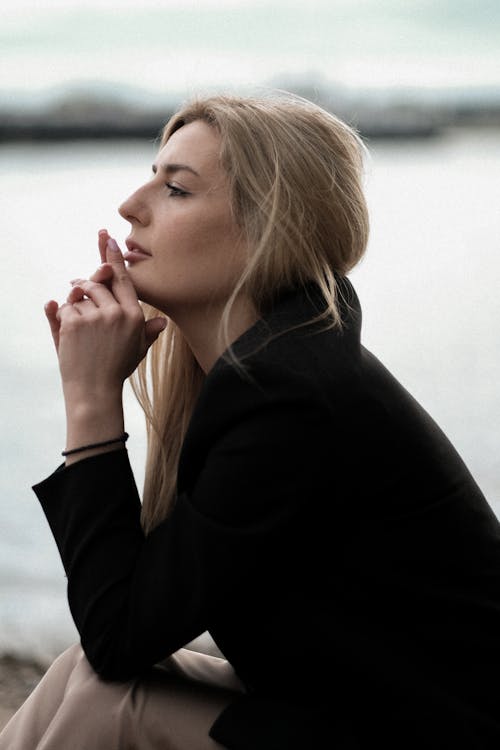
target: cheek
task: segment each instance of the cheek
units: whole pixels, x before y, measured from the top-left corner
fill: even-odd
[[[241,239],[241,233],[227,207],[227,203],[223,206],[211,204],[207,210],[195,210],[186,201],[186,206],[180,207],[157,225],[154,247],[154,260],[152,266],[148,267],[148,292],[159,294],[165,306],[169,306],[171,314],[174,306],[188,302],[192,304],[218,301],[222,303],[227,299],[244,268],[246,260],[246,249]],[[154,302],[158,308],[162,306]],[[146,262],[143,267],[146,272]]]
[[[234,255],[234,250],[237,245],[241,244],[240,233],[228,211],[208,211],[179,215],[163,225],[161,235],[158,239],[164,258],[183,260],[195,259],[205,267],[209,268],[211,264],[218,266],[219,270],[223,270],[223,264],[229,257]]]
[[[160,224],[157,229],[156,246],[156,253],[161,257],[167,257],[172,258],[179,252],[185,253],[190,251],[190,247],[194,249],[201,239],[200,222],[194,222],[187,217],[175,217],[175,220],[170,219]]]

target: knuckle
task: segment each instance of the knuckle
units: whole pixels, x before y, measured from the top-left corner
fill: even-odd
[[[64,302],[64,303],[60,305],[58,309],[56,314],[56,318],[61,322],[63,315],[64,317],[66,313],[68,308],[71,307],[71,303],[67,302]]]
[[[105,315],[108,322],[112,324],[117,323],[122,319],[122,313],[121,308],[117,305],[113,305],[105,310]]]
[[[61,330],[61,335],[74,333],[79,327],[79,318],[72,318],[68,319],[62,321],[61,327],[60,332]]]
[[[134,308],[129,311],[129,317],[130,321],[136,325],[138,325],[144,322],[144,317],[142,311],[137,307]]]

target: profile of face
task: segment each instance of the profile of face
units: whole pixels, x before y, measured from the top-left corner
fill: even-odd
[[[220,164],[220,136],[214,128],[200,120],[185,125],[174,132],[159,151],[151,179],[130,196],[119,208],[120,215],[131,224],[131,231],[126,241],[128,250],[125,254],[131,279],[141,300],[153,305],[178,322],[187,313],[222,310],[246,264],[247,248],[231,210],[228,176]]]

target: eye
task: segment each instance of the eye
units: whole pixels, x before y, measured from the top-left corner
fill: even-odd
[[[190,194],[186,191],[172,184],[166,182],[166,186],[169,190],[169,196],[172,197],[185,197],[189,195]]]

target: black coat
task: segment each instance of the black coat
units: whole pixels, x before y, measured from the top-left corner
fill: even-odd
[[[140,503],[125,450],[118,450],[61,468],[36,488],[59,548],[68,578],[70,607],[89,661],[104,679],[131,679],[207,629],[249,690],[217,719],[210,734],[229,748],[363,748],[500,748],[500,529],[497,520],[461,459],[435,423],[371,353],[360,345],[360,307],[349,280],[340,280],[344,328],[326,330],[323,323],[297,328],[323,308],[316,286],[282,295],[272,312],[237,340],[234,351],[244,360],[244,373],[221,357],[207,376],[184,441],[178,473],[178,497],[172,514],[145,539],[139,523]],[[330,738],[327,745],[318,744],[325,730]]]

